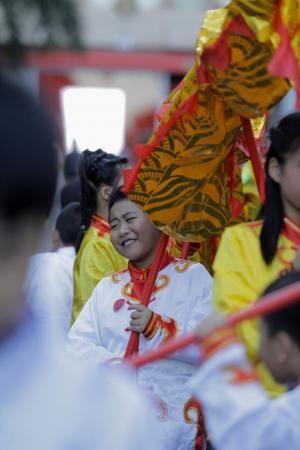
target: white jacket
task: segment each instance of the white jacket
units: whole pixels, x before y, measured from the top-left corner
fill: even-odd
[[[156,440],[155,422],[149,414],[148,404],[135,385],[128,380],[126,375],[104,367],[96,371],[81,367],[65,354],[57,349],[57,340],[53,341],[45,331],[40,329],[38,320],[27,316],[11,334],[0,341],[0,450],[155,450],[160,448]]]
[[[41,324],[49,329],[56,331],[65,336],[69,331],[72,313],[73,303],[73,268],[76,254],[73,246],[59,248],[56,252],[47,252],[37,254],[31,257],[25,288],[25,292],[28,304],[35,312],[36,317],[40,320]]]
[[[94,361],[95,365],[116,357],[122,358],[127,345],[130,334],[124,330],[129,326],[131,311],[127,310],[128,302],[137,302],[131,295],[130,271],[125,270],[104,279],[96,286],[92,295],[70,331],[69,339],[73,354],[84,361]],[[161,316],[163,320],[163,326],[157,328],[152,338],[147,339],[141,333],[139,349],[140,354],[157,347],[169,338],[192,331],[211,311],[211,277],[202,265],[180,260],[176,260],[159,272],[155,289],[149,307],[153,311]],[[197,426],[198,412],[190,402],[190,396],[187,390],[187,382],[196,370],[195,362],[198,358],[197,350],[194,355],[189,351],[179,353],[140,368],[136,375],[138,383],[147,390],[151,392],[158,405],[157,415],[160,421],[163,448],[173,450],[184,450],[193,449]]]
[[[273,400],[269,398],[260,383],[251,376],[253,370],[248,362],[243,345],[237,343],[218,351],[203,364],[191,383],[192,390],[202,405],[206,424],[213,446],[218,450],[298,450],[300,446],[300,386],[288,392]]]

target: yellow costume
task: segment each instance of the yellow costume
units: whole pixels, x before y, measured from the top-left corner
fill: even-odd
[[[297,250],[300,245],[300,226],[285,217],[284,222],[284,228],[279,238],[276,255],[270,265],[266,265],[261,254],[259,237],[263,221],[250,222],[229,227],[223,234],[213,267],[215,272],[213,295],[214,308],[227,315],[244,308],[256,300],[268,285],[284,272],[292,269]],[[271,395],[275,395],[280,392],[279,385],[275,384],[267,370],[259,361],[257,356],[258,352],[259,334],[256,321],[245,321],[240,327],[240,333],[247,347],[249,356],[256,365],[262,381]]]
[[[126,267],[128,262],[125,258],[120,255],[115,249],[110,240],[109,227],[105,220],[98,216],[94,215],[92,221],[90,228],[86,232],[75,261],[74,268],[74,294],[73,317],[73,321],[75,320],[88,299],[91,295],[94,288],[101,279]]]

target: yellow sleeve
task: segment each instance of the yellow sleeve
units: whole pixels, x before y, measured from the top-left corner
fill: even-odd
[[[92,240],[87,244],[82,253],[80,260],[80,265],[77,290],[81,291],[79,296],[75,294],[73,312],[74,321],[91,295],[95,287],[103,278],[121,270],[127,267],[128,261],[117,252],[113,246],[109,238],[100,237],[96,240]]]
[[[227,229],[223,234],[214,264],[213,307],[226,315],[228,315],[245,308],[256,300],[261,294],[265,287],[269,282],[267,273],[262,262],[260,251],[258,238],[251,230],[243,228],[238,225]],[[263,383],[270,395],[277,395],[285,390],[275,382],[263,364],[258,361],[259,335],[258,324],[256,320],[250,320],[242,323],[238,328],[239,333],[246,346],[249,357],[256,366],[261,379]]]
[[[245,307],[257,299],[259,286],[255,286],[252,276],[253,269],[249,266],[249,258],[251,265],[255,264],[255,249],[253,248],[250,236],[244,235],[236,231],[236,226],[226,229],[222,236],[217,254],[213,265],[214,273],[213,302],[215,308],[226,314],[230,314]]]
[[[253,249],[247,248],[251,243],[247,237],[241,241],[236,232],[236,227],[226,229],[221,240],[214,264],[213,307],[217,310],[227,315],[231,314],[244,308],[255,301],[259,295],[257,283],[251,277],[251,271],[248,267],[248,259],[250,254],[253,259]],[[240,326],[240,331],[247,348],[249,356],[252,360],[256,359],[258,347],[258,333],[257,326],[251,321],[247,321]],[[252,265],[254,263],[252,258]]]

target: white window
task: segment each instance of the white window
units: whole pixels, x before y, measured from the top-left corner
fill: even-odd
[[[93,150],[100,148],[111,153],[118,154],[123,150],[125,139],[125,125],[126,99],[124,91],[120,89],[79,87],[67,87],[62,89],[61,96],[63,114],[64,118],[65,138],[66,152],[71,151],[74,139],[81,151],[86,149]]]

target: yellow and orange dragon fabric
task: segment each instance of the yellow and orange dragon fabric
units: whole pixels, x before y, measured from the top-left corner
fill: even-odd
[[[148,143],[135,147],[139,159],[136,166],[125,173],[125,190],[131,199],[141,206],[152,222],[164,232],[180,241],[199,242],[201,260],[209,269],[211,264],[211,246],[226,227],[234,220],[240,220],[244,203],[240,174],[240,165],[248,159],[240,144],[243,133],[241,117],[251,119],[254,136],[259,137],[262,126],[261,117],[287,93],[291,86],[295,87],[298,94],[298,103],[300,107],[300,0],[271,0],[232,0],[227,7],[207,12],[196,45],[195,62],[178,87],[172,92],[159,111],[159,122]]]

